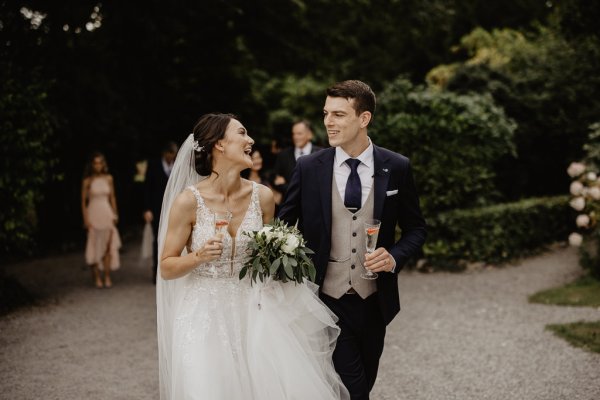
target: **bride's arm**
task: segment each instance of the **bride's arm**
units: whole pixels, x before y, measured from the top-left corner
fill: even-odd
[[[201,263],[205,263],[216,259],[221,255],[222,249],[221,239],[218,237],[210,238],[205,245],[197,251],[189,253],[183,256],[181,254],[189,239],[195,219],[196,213],[196,200],[191,192],[185,191],[174,200],[170,213],[167,231],[163,250],[161,254],[160,269],[161,277],[166,280],[179,278],[185,275]]]
[[[259,200],[261,208],[263,215],[263,223],[265,224],[269,223],[273,220],[275,207],[274,197],[273,193],[271,189],[263,185],[259,185]]]

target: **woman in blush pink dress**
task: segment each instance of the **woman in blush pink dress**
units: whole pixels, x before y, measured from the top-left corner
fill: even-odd
[[[112,176],[108,172],[108,167],[104,155],[100,153],[94,153],[85,169],[82,187],[82,210],[84,225],[87,230],[87,241],[85,255],[87,264],[91,266],[95,284],[97,288],[112,287],[110,272],[119,268],[120,264],[119,253],[121,242],[116,225],[118,217],[116,200]],[[102,281],[101,270],[105,275]]]

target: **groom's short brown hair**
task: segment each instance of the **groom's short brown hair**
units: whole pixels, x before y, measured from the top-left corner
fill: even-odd
[[[365,111],[369,111],[373,116],[376,106],[376,98],[372,89],[364,82],[357,80],[346,80],[335,84],[327,89],[327,95],[331,97],[340,97],[348,99],[354,99],[354,107],[358,116]]]

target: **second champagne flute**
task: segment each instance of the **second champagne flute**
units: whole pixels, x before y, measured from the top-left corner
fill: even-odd
[[[374,219],[369,219],[364,222],[366,251],[370,254],[375,250],[377,242],[381,221]],[[364,279],[369,280],[373,280],[378,278],[378,274],[369,270],[365,268],[365,270],[360,276]]]

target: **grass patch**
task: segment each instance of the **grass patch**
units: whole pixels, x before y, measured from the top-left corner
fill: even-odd
[[[574,346],[582,348],[593,352],[600,353],[600,321],[596,322],[579,322],[568,324],[564,324],[548,325],[546,328],[552,331],[558,336],[566,340]]]
[[[584,276],[576,281],[563,287],[546,290],[537,293],[529,297],[529,302],[535,303],[574,306],[579,306],[600,307],[600,281],[590,276]]]

